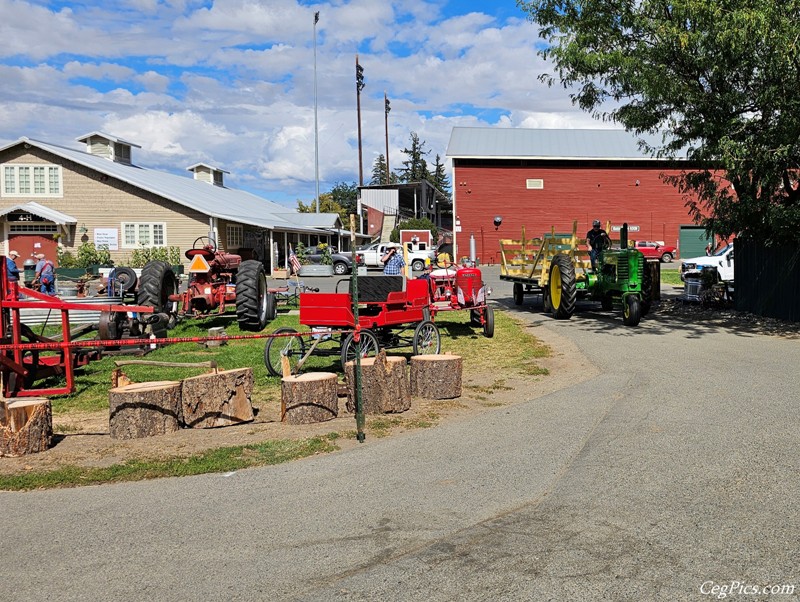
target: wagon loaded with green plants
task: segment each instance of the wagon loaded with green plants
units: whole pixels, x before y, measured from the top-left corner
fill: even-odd
[[[602,239],[595,269],[591,266],[588,247],[585,240],[577,237],[577,220],[571,234],[557,234],[554,228],[541,238],[526,239],[524,231],[521,240],[500,240],[502,259],[500,279],[513,282],[513,297],[515,304],[521,305],[526,294],[541,294],[545,311],[557,319],[570,319],[575,312],[577,300],[583,298],[600,302],[603,309],[620,311],[625,325],[636,326],[650,308],[653,284],[652,274],[642,253],[628,246],[628,227],[625,223],[620,230],[620,238],[617,242],[606,235]]]

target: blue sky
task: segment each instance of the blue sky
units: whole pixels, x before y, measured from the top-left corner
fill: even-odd
[[[544,87],[537,76],[552,69],[537,56],[538,34],[513,1],[348,0],[320,3],[292,0],[149,0],[84,1],[0,0],[0,145],[25,136],[77,148],[76,137],[98,130],[135,142],[135,163],[188,176],[186,167],[202,161],[227,170],[226,183],[292,207],[311,200],[315,194],[313,13],[321,13],[316,29],[320,191],[325,192],[336,182],[358,182],[357,123],[355,89],[355,55],[364,69],[366,85],[361,98],[364,183],[368,183],[374,159],[385,151],[383,91],[390,97],[389,133],[390,167],[399,166],[413,130],[426,144],[431,164],[438,153],[444,158],[453,126],[526,127],[608,127],[573,108],[564,89]]]

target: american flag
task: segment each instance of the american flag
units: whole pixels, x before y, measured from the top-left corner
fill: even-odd
[[[290,244],[289,249],[289,260],[293,273],[297,273],[300,269],[301,265],[299,260],[294,251],[292,246]]]

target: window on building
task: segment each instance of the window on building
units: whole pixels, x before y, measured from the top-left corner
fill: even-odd
[[[243,225],[227,224],[226,249],[242,248],[243,244]]]
[[[16,197],[20,196],[35,197],[62,197],[62,168],[58,166],[14,164],[5,164],[0,174],[2,181],[0,192],[3,197]]]
[[[167,245],[166,232],[166,224],[162,223],[122,223],[123,239],[123,248],[151,247],[162,247]]]

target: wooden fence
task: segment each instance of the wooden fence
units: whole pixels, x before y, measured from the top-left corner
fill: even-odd
[[[758,315],[796,322],[800,322],[800,244],[793,246],[766,247],[751,239],[737,238],[734,243],[735,305],[737,310],[749,312]]]

